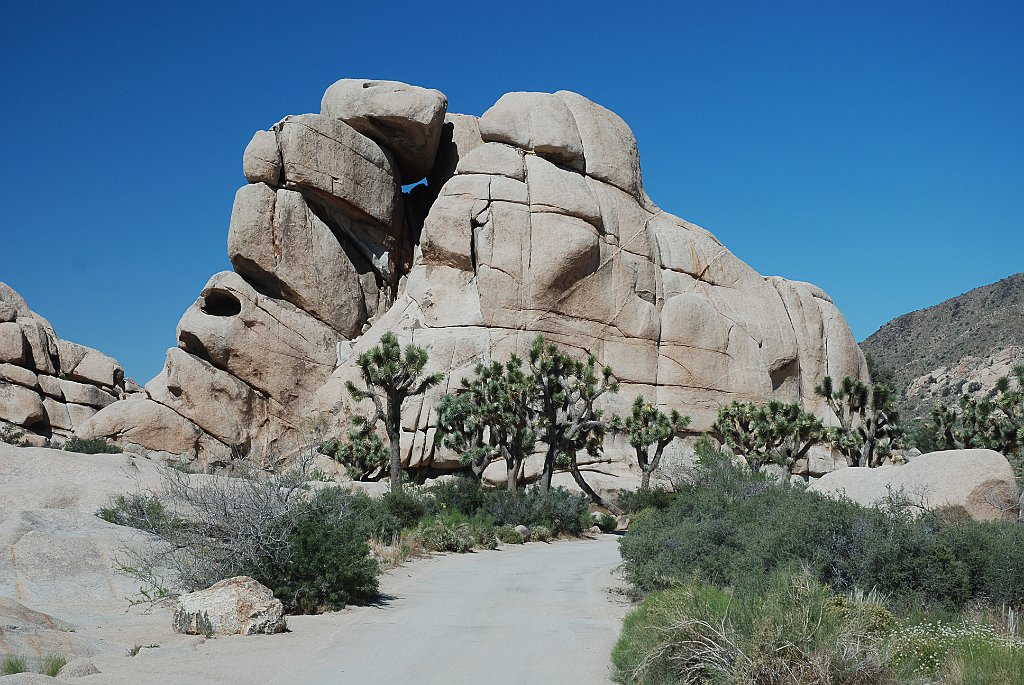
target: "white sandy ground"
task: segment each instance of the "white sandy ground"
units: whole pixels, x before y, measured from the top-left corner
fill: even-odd
[[[371,683],[518,684],[574,683],[586,685],[610,682],[609,655],[628,607],[615,570],[620,562],[616,536],[604,535],[592,540],[529,544],[463,555],[445,555],[412,561],[381,576],[381,589],[387,599],[378,606],[356,607],[325,615],[289,617],[289,634],[208,639],[172,634],[168,609],[99,626],[78,625],[78,634],[123,644],[160,644],[157,648],[142,649],[135,658],[117,652],[91,658],[102,673],[69,681],[84,684],[229,684],[290,683],[314,685]]]

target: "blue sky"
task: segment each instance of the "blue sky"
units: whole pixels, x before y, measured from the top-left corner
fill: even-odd
[[[10,284],[66,338],[94,346],[118,358],[141,383],[158,373],[180,317],[212,273],[228,268],[226,234],[234,190],[243,183],[240,155],[254,130],[267,128],[286,114],[317,111],[325,87],[341,76],[391,79],[437,88],[448,95],[451,111],[480,114],[507,90],[577,91],[623,115],[638,137],[647,192],[662,208],[711,229],[733,252],[761,272],[815,282],[831,294],[861,340],[894,316],[927,306],[1024,269],[1024,2],[731,2],[585,3],[103,3],[6,3],[0,23],[0,112],[5,123],[0,181],[0,279]]]

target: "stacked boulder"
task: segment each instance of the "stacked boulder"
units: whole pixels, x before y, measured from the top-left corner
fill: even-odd
[[[215,455],[264,450],[284,454],[318,431],[338,434],[355,407],[345,391],[345,381],[358,379],[357,357],[389,331],[430,351],[430,370],[444,372],[448,383],[405,407],[402,457],[410,466],[456,468],[459,461],[433,444],[434,406],[439,396],[482,362],[523,352],[537,334],[612,366],[623,390],[609,399],[609,409],[625,409],[637,393],[693,416],[693,430],[707,430],[720,406],[735,400],[793,400],[826,415],[813,389],[823,376],[867,378],[865,361],[842,316],[824,292],[809,284],[762,276],[734,256],[708,231],[660,210],[644,192],[635,136],[620,117],[574,92],[505,94],[481,117],[447,113],[447,100],[440,92],[397,83],[344,79],[327,89],[319,114],[292,115],[254,136],[244,153],[243,170],[249,183],[236,193],[227,245],[234,271],[214,275],[177,327],[177,347],[168,351],[164,371],[146,386],[146,398],[116,403],[90,419],[83,433],[211,460]]]
[[[0,282],[0,420],[23,429],[25,441],[40,447],[52,438],[70,436],[100,410],[123,398],[130,392],[139,390],[129,378],[126,382],[123,369],[117,361],[99,351],[59,338],[46,320],[31,310],[23,298],[7,284]]]

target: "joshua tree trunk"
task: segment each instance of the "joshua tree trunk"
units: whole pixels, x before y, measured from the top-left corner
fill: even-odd
[[[401,428],[401,399],[395,395],[389,394],[387,398],[387,406],[386,429],[389,437],[390,457],[390,492],[398,492],[402,489],[401,466],[401,446],[400,442]]]
[[[650,489],[650,482],[652,470],[648,470],[646,467],[642,467],[642,473],[640,489],[646,491]]]
[[[585,480],[579,470],[574,459],[570,463],[569,470],[578,486],[590,497],[593,502],[607,509],[617,515],[621,515],[621,510],[615,504],[599,495]]]
[[[543,470],[540,481],[540,488],[542,493],[547,494],[550,489],[555,461],[556,445],[553,441],[548,443]]]

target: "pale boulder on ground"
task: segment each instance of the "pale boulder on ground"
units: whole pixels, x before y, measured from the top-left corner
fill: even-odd
[[[861,467],[843,468],[827,474],[810,486],[808,490],[835,497],[845,497],[865,506],[873,506],[885,501],[891,494],[901,494],[929,509],[956,506],[963,507],[971,517],[977,520],[1016,520],[1018,516],[1018,488],[1012,467],[1004,456],[992,450],[972,449],[941,451],[922,455],[903,466],[889,466],[872,469]]]
[[[196,635],[240,635],[271,634],[284,631],[286,627],[282,603],[274,597],[272,591],[248,576],[237,576],[218,582],[209,588],[182,596],[173,613],[173,627],[175,632]]]

